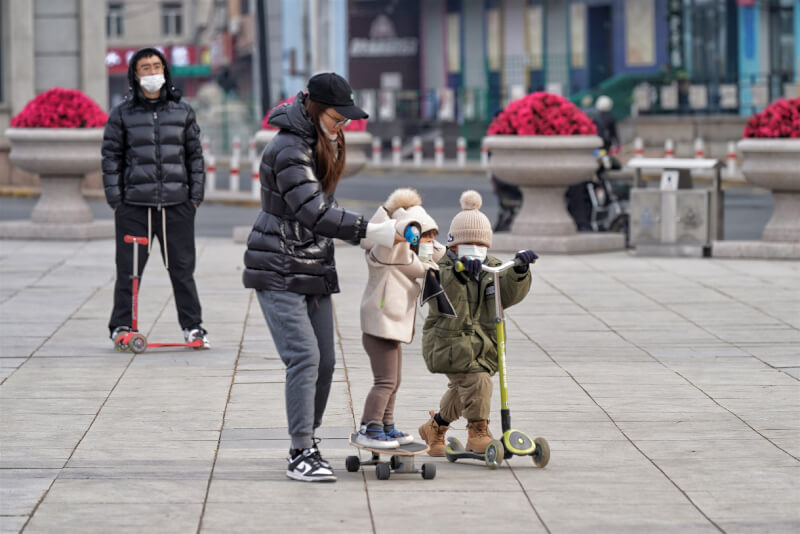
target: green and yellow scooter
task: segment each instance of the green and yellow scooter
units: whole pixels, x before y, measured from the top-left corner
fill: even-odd
[[[544,467],[548,464],[550,456],[549,446],[546,439],[539,437],[532,439],[525,433],[511,427],[507,379],[505,333],[505,319],[500,297],[500,274],[505,271],[519,264],[518,260],[512,260],[495,267],[482,265],[482,270],[492,274],[494,279],[496,311],[495,317],[497,337],[498,371],[500,384],[502,441],[494,439],[488,444],[484,454],[467,451],[459,440],[452,437],[448,438],[446,449],[446,458],[451,462],[461,459],[474,459],[484,461],[491,470],[499,467],[504,459],[508,459],[515,455],[520,456],[531,456],[534,464],[538,467]],[[464,271],[464,266],[460,262],[456,262],[456,271]]]

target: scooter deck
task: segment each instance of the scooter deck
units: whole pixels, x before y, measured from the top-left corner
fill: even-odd
[[[200,348],[204,345],[202,339],[198,339],[194,341],[186,343],[148,343],[147,348],[171,347],[179,347]]]
[[[429,450],[429,446],[424,443],[418,443],[416,442],[400,446],[399,448],[383,449],[369,447],[359,444],[355,441],[357,433],[351,433],[349,439],[350,444],[356,448],[368,451],[377,454],[388,454],[394,456],[412,456],[424,453]]]

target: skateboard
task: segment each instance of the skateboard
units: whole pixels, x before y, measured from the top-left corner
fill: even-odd
[[[414,456],[427,452],[430,448],[424,443],[412,443],[389,449],[381,449],[363,446],[355,441],[357,433],[351,433],[349,441],[352,446],[372,453],[372,457],[368,460],[362,462],[358,456],[347,456],[346,461],[346,468],[348,472],[357,472],[364,465],[374,465],[376,469],[376,477],[380,480],[389,480],[392,470],[396,473],[419,473],[426,480],[434,479],[436,475],[436,465],[431,463],[424,463],[419,470],[414,465]],[[381,454],[390,455],[389,461],[385,462],[380,459]]]

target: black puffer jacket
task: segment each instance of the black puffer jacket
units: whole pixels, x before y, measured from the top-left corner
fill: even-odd
[[[113,209],[121,203],[146,206],[167,206],[180,204],[190,200],[196,205],[203,201],[205,173],[199,128],[192,108],[181,100],[181,94],[172,86],[165,58],[156,49],[147,49],[148,53],[137,52],[131,59],[128,74],[131,90],[122,103],[112,109],[105,129],[102,147],[102,168],[106,200]],[[164,63],[166,81],[158,101],[152,102],[145,98],[135,78],[135,65],[140,57],[157,54]]]
[[[301,92],[292,103],[275,109],[269,117],[269,124],[281,129],[266,148],[260,164],[261,210],[250,233],[244,258],[245,268],[243,279],[245,287],[258,289],[283,290],[310,295],[325,295],[339,292],[337,275],[335,271],[333,238],[338,238],[357,245],[366,234],[367,221],[361,215],[339,208],[333,196],[325,193],[316,177],[313,149],[317,141],[316,130],[304,107],[305,96]]]

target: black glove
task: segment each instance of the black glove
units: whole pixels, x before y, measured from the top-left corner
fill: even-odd
[[[463,265],[466,272],[474,278],[477,278],[481,270],[482,262],[477,259],[470,259],[466,257],[461,257],[460,261]]]
[[[531,250],[521,250],[516,253],[515,259],[516,264],[513,270],[519,274],[525,274],[529,269],[529,264],[534,262],[539,257]]]

